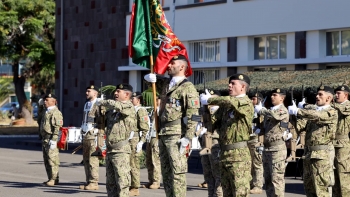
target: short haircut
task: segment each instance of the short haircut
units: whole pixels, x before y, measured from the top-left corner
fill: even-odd
[[[247,94],[249,90],[249,84],[247,82],[240,80],[241,85],[245,85],[245,90]]]

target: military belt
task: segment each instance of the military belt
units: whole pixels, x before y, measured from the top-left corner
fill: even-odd
[[[169,127],[175,125],[181,125],[181,119],[178,119],[173,121],[167,122],[162,122],[161,125],[163,127]]]
[[[233,144],[224,145],[222,148],[223,152],[224,151],[230,150],[243,148],[247,147],[247,143],[246,141],[242,141],[242,142],[233,143]]]
[[[114,144],[109,143],[109,147],[111,147],[111,149],[121,149],[121,148],[129,143],[129,142],[128,138],[127,140],[120,141]]]
[[[268,148],[274,146],[285,144],[286,143],[282,140],[278,140],[276,141],[264,143],[264,147]]]
[[[336,135],[335,138],[337,140],[345,139],[349,139],[349,137],[346,133],[345,135]]]
[[[317,145],[315,146],[309,146],[306,148],[310,151],[326,150],[327,150],[329,146],[327,145]]]

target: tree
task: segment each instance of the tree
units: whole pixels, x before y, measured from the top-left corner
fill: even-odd
[[[54,42],[55,14],[55,2],[51,0],[0,0],[0,57],[7,58],[12,62],[13,80],[15,88],[15,92],[22,111],[25,110],[23,105],[27,99],[24,92],[24,86],[27,78],[34,76],[43,69],[50,69],[54,64]],[[19,72],[19,62],[25,60],[29,63],[23,71]],[[27,120],[28,117],[23,117]]]

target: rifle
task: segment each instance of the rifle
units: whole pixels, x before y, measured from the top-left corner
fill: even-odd
[[[294,132],[296,128],[296,116],[290,115],[290,121],[288,125],[288,129],[292,134],[293,136],[291,140],[290,138],[289,147],[291,152],[289,157],[288,155],[287,159],[286,157],[286,164],[287,166],[288,162],[295,162],[296,160],[296,145],[298,142],[298,140],[296,140],[296,132]],[[293,106],[293,101],[296,102],[294,99],[293,94],[293,87],[290,88],[291,98],[291,103]],[[288,147],[288,142],[287,145]]]
[[[81,144],[73,150],[72,154],[74,154],[79,150],[83,148],[83,145]]]
[[[264,146],[263,144],[264,142],[264,133],[265,131],[263,129],[264,125],[262,125],[261,119],[261,115],[258,114],[257,116],[256,127],[260,129],[260,133],[258,135],[258,143],[257,143],[254,145],[256,148]],[[262,106],[264,106],[265,102],[266,102],[267,96],[266,96],[263,101],[261,101]],[[258,87],[256,87],[256,93],[258,97],[259,94]]]

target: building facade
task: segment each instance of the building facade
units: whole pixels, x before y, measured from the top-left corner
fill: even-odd
[[[243,73],[248,71],[269,70],[290,70],[323,69],[342,66],[350,66],[350,24],[346,19],[350,1],[346,0],[332,1],[272,0],[176,0],[174,7],[172,0],[161,0],[168,21],[177,36],[187,47],[194,73],[189,79],[196,84],[227,77],[236,73]],[[147,69],[133,64],[130,58],[128,65],[119,67],[119,71],[129,71],[129,82],[139,90],[143,90],[142,75],[149,73]],[[126,16],[126,37],[125,42],[128,46],[128,38],[130,13]],[[130,12],[133,0],[129,0],[129,12]]]

